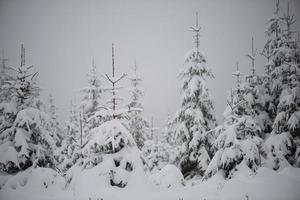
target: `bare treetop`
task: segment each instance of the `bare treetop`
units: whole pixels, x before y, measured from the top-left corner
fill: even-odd
[[[252,70],[251,68],[252,75],[255,75],[256,70],[255,67],[255,58],[257,53],[257,49],[254,49],[254,40],[252,36],[251,45],[251,52],[250,54],[246,54],[246,56],[251,60],[252,66]]]
[[[194,27],[190,27],[190,31],[194,32],[195,33],[194,38],[195,36],[195,40],[194,42],[196,46],[197,50],[199,48],[199,44],[200,44],[199,40],[200,36],[199,31],[200,33],[201,28],[198,24],[198,12],[196,12],[196,25]]]
[[[25,49],[23,44],[21,44],[21,66],[25,66]]]
[[[111,78],[108,74],[105,74],[106,78],[112,85],[112,99],[111,97],[112,107],[112,108],[115,113],[116,107],[116,102],[119,98],[117,96],[117,91],[116,84],[126,76],[126,75],[124,72],[121,76],[117,77],[115,75],[115,66],[114,49],[114,44],[112,44],[112,74]],[[115,118],[116,117],[114,113],[113,118]]]
[[[241,78],[240,78],[242,74],[240,70],[239,69],[239,64],[240,63],[236,62],[236,71],[231,74],[236,77],[237,86],[239,89],[241,82]]]

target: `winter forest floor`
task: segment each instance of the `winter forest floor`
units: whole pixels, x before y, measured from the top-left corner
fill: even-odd
[[[270,199],[275,200],[299,200],[300,194],[299,186],[300,184],[300,168],[286,168],[279,172],[276,172],[266,168],[260,168],[255,175],[247,173],[247,170],[240,170],[238,174],[232,179],[225,181],[220,174],[217,174],[207,181],[195,181],[195,186],[190,186],[165,188],[156,186],[146,179],[142,179],[139,177],[132,177],[133,179],[130,186],[121,189],[117,187],[97,187],[97,174],[88,182],[83,182],[64,189],[65,182],[61,177],[57,176],[53,179],[44,182],[44,177],[54,172],[48,169],[38,168],[32,171],[32,176],[23,176],[16,178],[9,178],[5,176],[1,176],[0,180],[6,180],[11,184],[6,184],[6,186],[0,190],[0,199],[7,200],[14,200],[18,199],[27,200],[72,200],[70,199],[79,200],[117,200],[121,199],[136,200],[144,199],[171,200],[178,200],[182,199],[187,200],[227,200],[266,200]],[[191,185],[190,181],[187,185]]]

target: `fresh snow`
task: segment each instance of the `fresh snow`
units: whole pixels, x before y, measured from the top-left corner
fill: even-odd
[[[200,181],[195,185],[182,186],[180,181],[181,177],[178,171],[172,166],[167,166],[154,177],[148,178],[138,173],[133,176],[131,187],[119,188],[115,186],[107,186],[105,178],[101,178],[101,172],[113,165],[112,161],[105,161],[104,165],[92,169],[86,172],[80,170],[72,172],[78,176],[74,177],[71,183],[67,185],[65,180],[62,176],[50,169],[38,168],[28,169],[13,176],[0,175],[1,185],[0,195],[1,199],[10,200],[22,199],[25,200],[38,200],[42,199],[51,200],[86,200],[90,199],[95,200],[99,199],[108,200],[128,199],[133,200],[154,200],[172,200],[176,199],[193,200],[205,199],[210,200],[241,200],[245,199],[256,200],[298,200],[300,195],[299,187],[300,181],[300,169],[287,167],[279,172],[276,172],[267,168],[261,168],[254,174],[250,172],[246,165],[241,165],[239,169],[239,174],[237,174],[231,179],[225,181],[220,171],[212,177],[205,181]],[[155,179],[162,181],[154,183],[162,183],[160,187],[151,182]],[[172,183],[172,187],[168,187],[168,183]]]

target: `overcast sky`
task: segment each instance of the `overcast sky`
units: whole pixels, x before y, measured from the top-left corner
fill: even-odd
[[[215,106],[217,117],[220,121],[226,102],[227,92],[236,83],[230,72],[235,71],[235,62],[239,61],[242,72],[249,73],[250,62],[244,55],[250,51],[251,37],[254,36],[255,45],[260,51],[265,41],[265,23],[272,14],[275,6],[275,0],[196,0],[192,1],[174,0],[153,1],[133,0],[127,1],[121,0],[115,1],[77,0],[73,1],[35,0],[0,0],[0,48],[4,48],[6,56],[10,59],[8,64],[14,66],[20,64],[20,44],[24,43],[26,50],[26,63],[35,65],[39,72],[38,80],[44,91],[44,95],[50,92],[54,95],[61,119],[66,119],[71,99],[81,100],[78,95],[79,91],[86,83],[86,73],[90,70],[93,56],[99,74],[111,73],[111,43],[115,43],[116,53],[116,74],[124,73],[131,74],[135,57],[139,68],[138,72],[143,78],[145,116],[149,118],[153,117],[156,125],[161,126],[165,124],[168,113],[174,114],[179,106],[180,98],[180,81],[176,76],[182,67],[184,55],[193,47],[192,33],[188,31],[189,27],[195,24],[195,13],[199,11],[199,22],[201,29],[200,47],[207,59],[207,64],[215,75],[215,79],[208,82]],[[298,21],[293,28],[300,31],[300,1],[290,0],[290,10]],[[258,71],[262,72],[264,60],[258,56],[256,64]],[[287,1],[281,0],[281,12],[286,11]],[[129,93],[124,88],[125,104]],[[130,85],[127,79],[121,83],[125,86]],[[102,80],[102,84],[107,84],[107,80]]]

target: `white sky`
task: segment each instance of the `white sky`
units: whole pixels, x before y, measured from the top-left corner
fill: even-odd
[[[6,56],[10,59],[8,65],[17,66],[20,62],[20,44],[24,43],[26,50],[26,63],[35,65],[39,72],[39,81],[46,94],[50,92],[54,95],[61,119],[66,119],[71,99],[78,99],[78,91],[86,84],[86,74],[90,69],[92,60],[94,56],[99,74],[111,73],[111,43],[115,43],[117,73],[131,73],[135,57],[139,66],[139,72],[144,79],[143,86],[145,93],[144,102],[145,114],[149,119],[153,115],[155,124],[160,126],[164,125],[168,113],[173,114],[179,106],[180,98],[180,82],[176,77],[182,66],[183,59],[187,51],[193,47],[192,33],[187,29],[195,23],[195,12],[199,12],[199,22],[201,29],[200,47],[207,57],[207,64],[213,71],[215,78],[208,83],[215,105],[217,117],[220,121],[226,103],[227,91],[234,86],[235,81],[231,74],[235,69],[235,62],[239,61],[242,72],[249,72],[250,62],[244,55],[250,51],[251,36],[254,36],[256,46],[260,51],[265,41],[265,23],[272,14],[275,6],[275,0],[207,0],[189,1],[177,0],[151,1],[135,0],[125,1],[121,0],[103,1],[89,0],[85,1],[77,0],[73,1],[35,0],[0,0],[0,48],[4,48]],[[297,21],[294,27],[298,32],[300,28],[300,1],[290,0],[290,11],[294,14]],[[262,72],[264,59],[259,57],[256,64],[258,71]],[[286,11],[287,1],[281,0],[281,12]],[[129,85],[129,80],[123,80],[123,86]],[[124,96],[128,97],[128,92],[123,89]],[[108,84],[103,79],[102,84]]]

